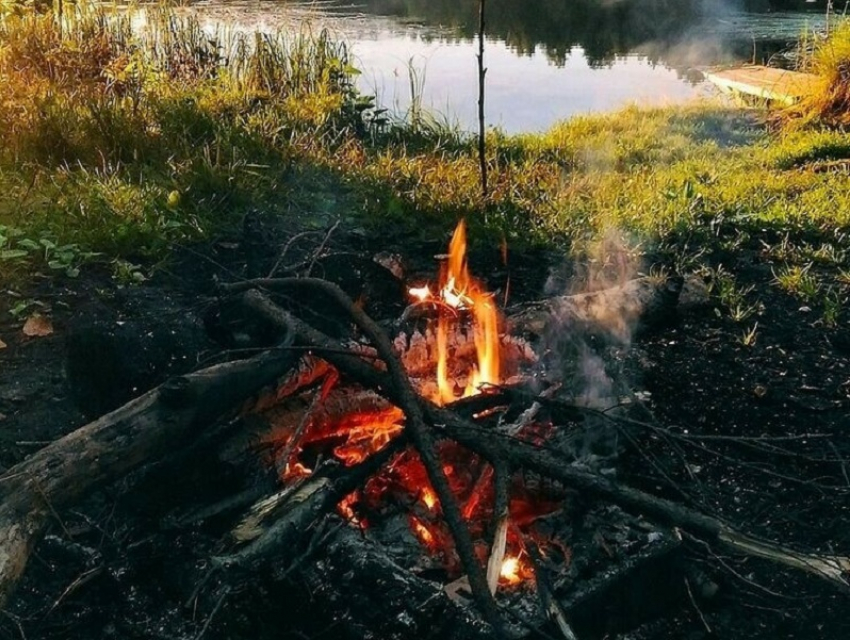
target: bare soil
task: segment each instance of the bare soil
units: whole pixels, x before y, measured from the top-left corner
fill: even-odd
[[[720,515],[746,531],[810,551],[850,554],[850,433],[850,335],[847,317],[827,328],[814,310],[772,285],[771,263],[754,246],[735,256],[733,271],[743,284],[753,284],[764,311],[743,323],[735,323],[713,300],[683,308],[675,325],[637,338],[629,352],[608,363],[613,375],[646,396],[647,425],[634,439],[622,480]],[[296,574],[281,583],[270,574],[257,575],[247,587],[232,596],[206,627],[215,599],[189,599],[222,532],[212,522],[196,529],[173,526],[176,509],[240,479],[220,475],[216,460],[194,460],[189,474],[178,465],[154,466],[88,500],[70,513],[58,513],[49,537],[39,546],[16,596],[0,618],[0,637],[21,639],[178,638],[348,638],[345,610],[319,611],[306,584]],[[94,267],[77,279],[36,278],[15,296],[0,297],[0,389],[0,466],[4,470],[51,441],[167,377],[213,361],[239,344],[223,345],[208,336],[214,275],[227,280],[246,276],[246,262],[238,240],[185,251],[143,285],[122,286]],[[679,594],[664,615],[621,638],[836,639],[850,637],[850,599],[815,579],[751,559],[728,556],[687,538],[687,580],[680,585],[645,585],[645,589]],[[509,275],[515,299],[541,296],[552,270],[563,271],[562,254],[539,252],[512,255],[509,268],[501,264],[497,250],[472,254],[473,271],[487,274],[492,287],[504,289]],[[329,248],[334,252],[370,256],[380,250],[401,253],[413,274],[430,274],[445,239],[426,245],[340,233]],[[21,298],[38,300],[53,323],[53,335],[29,339],[22,334],[23,317],[13,318],[8,311]],[[393,299],[380,289],[364,292],[367,311],[389,318],[394,311]],[[741,336],[758,320],[756,343],[745,346]],[[347,270],[328,266],[325,275],[339,280]],[[255,482],[271,483],[268,472],[257,468]],[[364,282],[353,276],[347,285],[355,295]],[[96,384],[95,402],[82,390]],[[110,373],[95,380],[103,362]]]

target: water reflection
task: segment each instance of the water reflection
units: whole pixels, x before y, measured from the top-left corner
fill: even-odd
[[[619,0],[487,0],[487,32],[490,37],[501,41],[519,55],[533,56],[541,52],[555,65],[564,65],[575,49],[580,48],[591,67],[609,66],[620,56],[641,52],[652,62],[678,67],[712,63],[752,56],[752,42],[756,41],[757,55],[769,56],[799,35],[808,26],[820,26],[826,0]],[[397,24],[419,24],[444,28],[443,39],[471,40],[478,27],[478,0],[326,0],[319,5],[323,11],[340,15],[362,14],[395,18]],[[694,47],[694,43],[701,44],[701,51]]]
[[[693,68],[737,60],[764,62],[780,53],[806,28],[821,28],[824,13],[745,12],[822,7],[804,0],[487,0],[488,119],[509,131],[541,129],[562,118],[579,113],[616,109],[627,103],[654,104],[685,101],[706,92],[693,73]],[[477,25],[478,0],[209,0],[192,6],[214,21],[254,28],[296,27],[305,23],[327,27],[350,43],[363,74],[359,82],[362,90],[375,93],[384,105],[404,112],[415,95],[425,106],[470,129],[475,124],[475,65],[473,41]]]

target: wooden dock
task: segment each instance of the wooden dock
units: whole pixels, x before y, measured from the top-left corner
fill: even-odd
[[[811,93],[819,79],[816,75],[767,67],[761,66],[746,66],[727,70],[706,72],[706,79],[727,92],[792,105]]]

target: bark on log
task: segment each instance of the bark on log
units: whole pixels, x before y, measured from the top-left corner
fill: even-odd
[[[543,335],[562,327],[568,327],[572,331],[604,335],[621,342],[628,341],[636,329],[646,329],[666,323],[674,316],[682,284],[682,278],[643,277],[629,281],[621,285],[588,293],[555,297],[529,305],[521,311],[509,317],[508,322],[514,332],[537,335]]]
[[[189,442],[192,437],[242,403],[259,389],[280,377],[294,364],[297,354],[282,348],[247,360],[218,365],[190,374],[174,378],[140,397],[51,444],[10,469],[0,477],[0,607],[7,601],[24,570],[31,552],[51,516],[95,489],[109,483]]]

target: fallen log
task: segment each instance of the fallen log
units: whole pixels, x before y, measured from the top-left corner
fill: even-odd
[[[23,572],[35,544],[45,529],[50,517],[97,488],[108,484],[186,444],[206,427],[234,409],[264,386],[273,383],[291,367],[299,354],[282,348],[245,360],[217,365],[194,373],[174,378],[114,411],[54,442],[5,472],[0,478],[0,607],[8,599]],[[293,335],[289,334],[284,347],[290,346]]]
[[[508,318],[508,323],[513,332],[543,336],[558,328],[567,327],[573,332],[603,335],[619,342],[627,342],[636,330],[653,328],[669,322],[675,315],[678,300],[682,287],[682,278],[669,277],[641,277],[617,286],[583,294],[559,296],[528,305]]]

